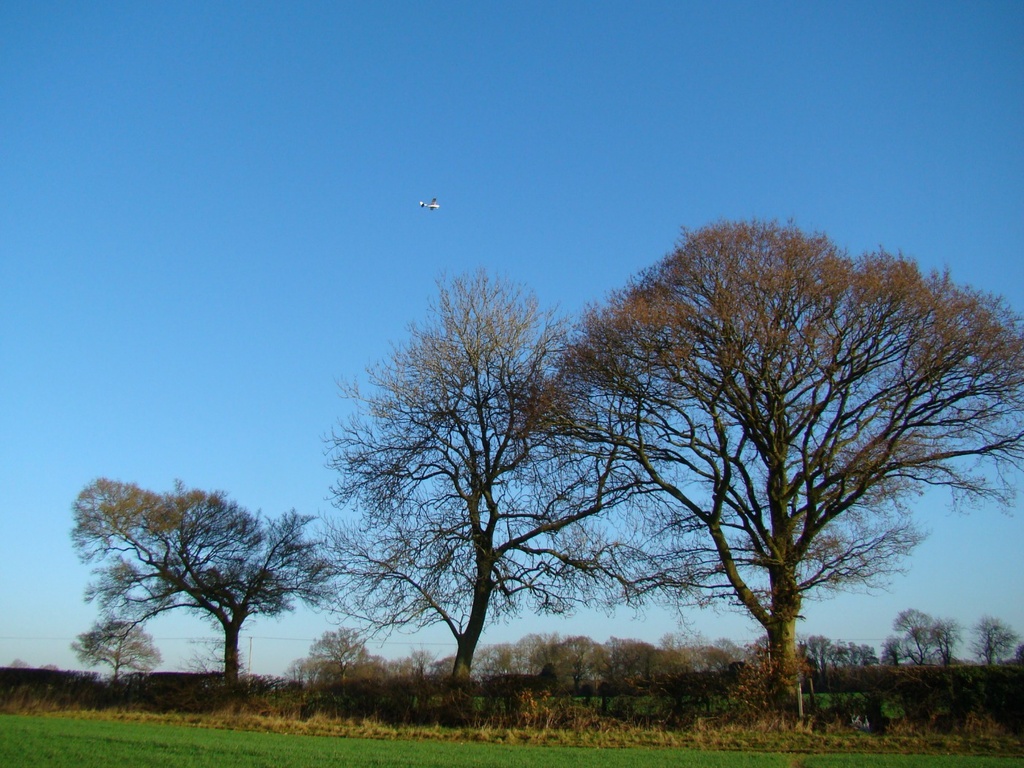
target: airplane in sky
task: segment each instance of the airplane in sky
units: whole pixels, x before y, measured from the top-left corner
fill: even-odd
[[[430,210],[437,210],[440,206],[435,196],[430,203],[425,203],[422,201],[419,202],[420,207],[424,207]]]

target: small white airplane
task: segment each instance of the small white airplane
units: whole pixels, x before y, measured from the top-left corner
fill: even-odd
[[[435,196],[430,203],[425,203],[422,201],[419,202],[420,207],[424,207],[430,210],[437,210],[440,206]]]

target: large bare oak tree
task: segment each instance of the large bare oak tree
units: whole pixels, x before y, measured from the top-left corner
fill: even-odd
[[[379,630],[444,624],[458,644],[452,676],[468,677],[477,645],[486,624],[519,611],[525,600],[537,610],[565,612],[584,596],[607,549],[598,529],[587,523],[618,495],[606,468],[611,462],[575,454],[572,445],[550,428],[549,381],[566,339],[566,324],[540,308],[535,297],[517,286],[482,272],[439,283],[440,292],[424,326],[411,325],[409,340],[368,371],[369,392],[347,384],[343,390],[357,408],[352,418],[339,424],[330,440],[331,464],[339,473],[334,495],[338,508],[361,512],[360,520],[338,523],[329,539],[333,558],[343,578],[341,608]]]
[[[273,616],[292,609],[295,599],[317,603],[324,595],[330,572],[315,543],[303,534],[312,518],[291,512],[270,520],[250,512],[220,493],[185,488],[179,481],[172,492],[157,493],[123,482],[100,478],[84,488],[74,503],[73,543],[83,560],[96,562],[96,581],[87,589],[87,600],[97,600],[106,613],[136,625],[169,610],[183,608],[211,620],[224,632],[224,672],[227,682],[236,682],[239,674],[238,642],[243,623],[253,615]]]
[[[579,340],[566,357],[564,386],[572,393],[576,432],[597,447],[626,453],[651,493],[647,516],[661,569],[651,581],[666,589],[699,587],[705,597],[723,596],[741,606],[765,628],[773,657],[787,670],[794,658],[796,625],[804,598],[818,591],[877,583],[893,571],[920,538],[907,509],[910,499],[924,489],[944,485],[961,498],[1006,499],[1024,447],[1024,345],[1021,320],[1001,299],[955,284],[946,273],[922,274],[911,260],[882,251],[852,258],[824,235],[804,233],[792,225],[755,221],[720,223],[684,233],[675,251],[584,317]]]

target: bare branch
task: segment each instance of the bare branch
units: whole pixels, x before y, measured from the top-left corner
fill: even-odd
[[[582,453],[555,428],[556,394],[551,385],[555,364],[566,343],[567,323],[539,308],[536,298],[517,286],[481,273],[439,284],[439,295],[424,326],[411,325],[409,340],[368,371],[369,394],[350,384],[342,389],[355,403],[358,413],[338,426],[330,440],[330,466],[338,471],[334,501],[339,508],[357,507],[360,524],[336,524],[329,538],[331,551],[344,583],[340,609],[365,620],[379,630],[443,622],[458,642],[454,674],[467,675],[484,625],[516,613],[527,600],[536,610],[563,612],[592,592],[600,562],[614,546],[603,540],[597,527],[583,525],[623,497],[632,478],[615,473],[616,463]]]
[[[86,599],[96,600],[104,611],[138,624],[168,610],[186,609],[210,619],[225,632],[225,673],[231,680],[238,677],[238,634],[245,620],[252,615],[276,615],[292,609],[294,598],[315,603],[324,597],[331,572],[314,543],[304,537],[304,530],[312,518],[290,512],[271,522],[238,506],[221,493],[187,489],[179,482],[170,493],[156,494],[133,485],[100,478],[85,488],[74,503],[75,523],[71,539],[84,560],[96,562],[95,581],[87,588]]]
[[[1008,500],[1024,454],[1024,337],[1021,319],[998,298],[955,285],[946,274],[922,275],[911,260],[882,251],[851,259],[822,234],[805,234],[792,225],[757,222],[721,223],[684,234],[676,250],[583,318],[579,338],[565,353],[561,383],[575,435],[595,452],[624,456],[663,502],[649,507],[650,562],[663,564],[645,583],[671,590],[701,585],[707,594],[736,600],[769,631],[777,650],[794,653],[794,625],[804,597],[826,590],[876,583],[893,571],[921,537],[906,510],[910,499],[929,486],[949,488],[958,498]]]

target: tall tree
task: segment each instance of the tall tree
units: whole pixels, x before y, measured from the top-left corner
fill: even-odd
[[[792,668],[798,619],[805,596],[884,580],[921,538],[907,510],[909,499],[926,487],[944,486],[960,496],[1005,501],[1010,489],[1002,469],[1020,467],[1024,445],[1024,340],[1021,318],[996,297],[954,284],[947,274],[923,275],[911,260],[882,251],[852,258],[822,234],[806,234],[792,225],[755,221],[718,223],[683,235],[676,249],[583,319],[580,338],[566,357],[564,386],[574,395],[573,418],[579,436],[604,449],[626,452],[661,506],[650,506],[651,540],[663,544],[657,581],[664,590],[698,586],[705,597],[723,596],[739,604],[765,628],[772,655],[783,669]]]
[[[358,406],[351,420],[339,424],[331,439],[331,466],[339,472],[334,498],[339,509],[355,506],[362,519],[337,525],[330,538],[334,559],[346,582],[341,594],[343,610],[379,630],[445,624],[458,644],[452,676],[468,677],[482,631],[489,622],[511,615],[527,600],[536,610],[563,612],[571,609],[598,568],[606,546],[591,519],[617,497],[606,459],[586,459],[550,426],[549,380],[566,339],[566,323],[540,308],[535,297],[524,289],[481,272],[439,284],[439,296],[424,326],[411,325],[409,342],[394,348],[388,358],[367,370],[371,390],[365,395],[356,385],[346,385],[343,392]]]
[[[83,560],[96,562],[96,580],[87,590],[87,600],[97,600],[106,612],[138,624],[165,611],[182,608],[206,617],[224,632],[224,671],[227,682],[236,682],[239,674],[238,642],[243,623],[253,615],[273,616],[292,609],[295,599],[313,602],[323,599],[330,572],[315,543],[303,534],[311,518],[292,512],[270,521],[241,507],[221,493],[187,489],[179,481],[172,492],[156,493],[125,483],[100,478],[86,487],[74,503],[73,543]]]
[[[117,682],[122,670],[137,672],[148,672],[161,663],[162,657],[151,636],[135,623],[118,619],[110,618],[96,622],[90,630],[77,636],[71,647],[80,661],[91,666],[102,664],[111,667],[113,682]]]

